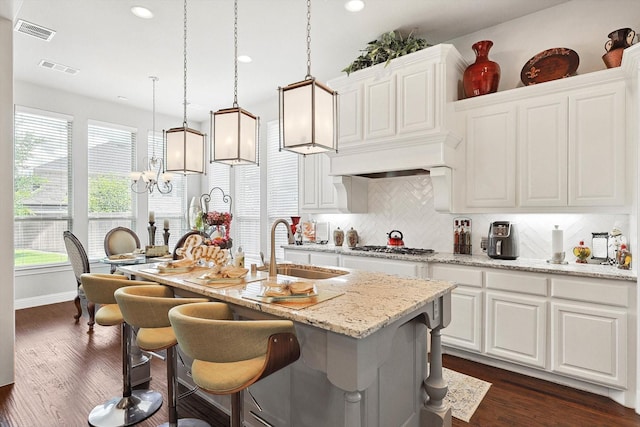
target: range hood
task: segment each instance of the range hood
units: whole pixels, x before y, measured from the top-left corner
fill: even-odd
[[[427,174],[431,176],[434,192],[434,205],[437,212],[451,212],[452,173],[455,163],[455,150],[461,139],[450,132],[444,132],[420,138],[402,141],[395,139],[387,142],[365,143],[344,147],[336,154],[330,155],[330,174],[334,176],[334,184],[340,198],[347,200],[355,196],[349,193],[350,186],[353,187],[353,180],[357,178],[357,181],[370,179]],[[361,184],[357,189],[361,192],[363,188]]]

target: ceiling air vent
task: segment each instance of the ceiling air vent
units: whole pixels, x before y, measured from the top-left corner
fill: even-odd
[[[15,31],[32,36],[45,41],[50,41],[56,33],[55,31],[39,25],[26,21],[19,19],[14,27]]]
[[[71,67],[56,63],[52,61],[45,60],[41,60],[39,64],[41,67],[58,71],[71,75],[76,75],[79,71],[79,70]]]

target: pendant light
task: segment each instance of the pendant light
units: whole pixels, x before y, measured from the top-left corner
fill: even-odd
[[[205,139],[204,134],[187,126],[187,0],[184,0],[184,88],[183,111],[184,109],[183,124],[181,127],[172,128],[164,132],[165,140],[165,148],[166,170],[172,172],[179,172],[185,174],[204,173],[204,161]]]
[[[137,171],[133,171],[130,175],[132,180],[131,189],[136,193],[141,194],[147,192],[152,193],[156,187],[160,194],[167,194],[171,192],[173,187],[171,183],[173,175],[163,170],[164,163],[162,158],[156,157],[155,150],[155,143],[152,143],[153,153],[147,164],[147,170],[141,172]],[[152,140],[154,140],[156,135],[155,128],[155,87],[156,83],[159,79],[155,76],[150,76],[153,88],[153,127]],[[145,186],[139,191],[138,183],[141,178]]]
[[[337,153],[337,131],[338,127],[337,110],[337,92],[316,80],[311,74],[310,22],[311,14],[311,0],[307,0],[307,74],[304,80],[284,87],[279,87],[279,114],[280,150],[284,149],[305,155],[332,151]]]
[[[237,165],[258,164],[259,128],[259,118],[238,106],[237,97],[238,75],[238,51],[237,47],[238,33],[238,27],[237,23],[238,13],[237,0],[234,0],[234,98],[233,107],[211,112],[211,133],[214,137],[210,152],[214,157],[209,161],[227,164],[232,166]]]

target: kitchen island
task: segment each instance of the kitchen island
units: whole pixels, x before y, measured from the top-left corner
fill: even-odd
[[[443,402],[447,389],[442,377],[441,329],[450,323],[451,292],[456,286],[448,282],[397,277],[384,274],[346,269],[335,269],[348,274],[315,281],[319,296],[327,295],[331,298],[305,308],[293,307],[277,303],[260,302],[243,296],[243,291],[262,282],[236,285],[222,284],[203,284],[193,279],[202,274],[198,269],[182,274],[160,274],[149,265],[133,265],[119,268],[126,274],[172,286],[178,294],[198,294],[230,304],[238,318],[249,319],[283,318],[294,321],[301,348],[301,360],[252,386],[251,390],[264,410],[258,414],[273,425],[318,426],[451,426],[451,411]],[[258,412],[249,399],[245,405],[245,418],[248,425],[258,425],[249,412]],[[431,337],[431,353],[429,370],[427,366],[427,327]],[[222,399],[215,402],[223,406],[226,402]],[[263,278],[250,275],[249,280]],[[258,276],[267,274],[259,271]]]

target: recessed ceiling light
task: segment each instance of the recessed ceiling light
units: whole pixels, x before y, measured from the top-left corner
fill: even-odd
[[[128,101],[128,98],[124,96],[117,96],[117,99],[121,101]]]
[[[350,0],[346,1],[344,6],[348,11],[352,12],[356,12],[360,11],[364,8],[365,4],[363,0]]]
[[[136,16],[143,19],[150,19],[154,16],[152,12],[148,8],[141,6],[134,6],[129,10]]]
[[[238,62],[244,63],[248,63],[252,62],[252,58],[250,56],[246,55],[239,55],[237,58]]]

